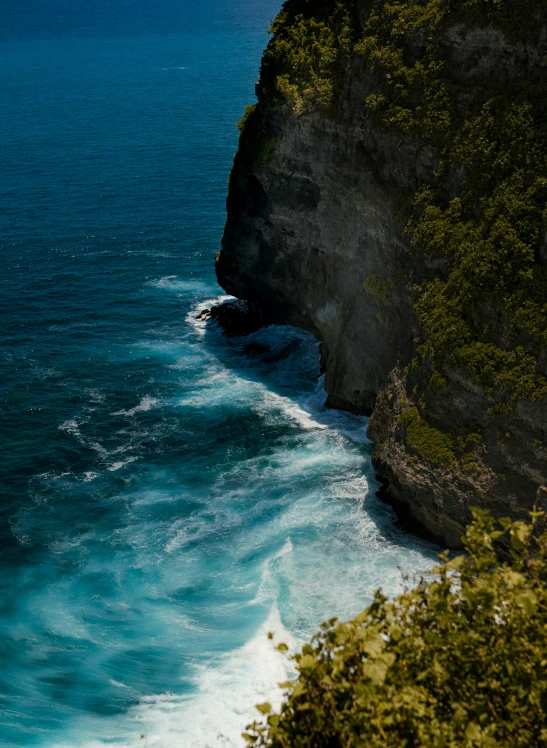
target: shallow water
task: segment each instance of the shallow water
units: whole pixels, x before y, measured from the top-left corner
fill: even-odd
[[[358,613],[379,585],[392,594],[400,588],[401,570],[415,574],[430,566],[436,549],[399,530],[389,509],[377,501],[365,419],[325,409],[316,341],[298,330],[272,327],[245,338],[228,340],[195,316],[223,296],[215,281],[213,265],[222,230],[227,177],[238,137],[235,124],[250,101],[269,22],[277,10],[277,2],[236,3],[229,1],[91,4],[35,0],[28,6],[8,0],[1,35],[0,104],[3,110],[2,157],[1,378],[2,478],[0,585],[0,745],[5,746],[241,746],[240,734],[258,701],[279,699],[275,686],[290,672],[286,658],[273,649],[267,631],[294,646],[312,634],[322,619]]]

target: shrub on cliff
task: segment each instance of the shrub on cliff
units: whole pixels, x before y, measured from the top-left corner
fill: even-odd
[[[531,525],[502,519],[496,524],[488,513],[477,510],[464,538],[467,554],[453,559],[441,555],[441,563],[413,589],[406,591],[391,602],[378,590],[372,604],[351,622],[328,621],[294,659],[298,675],[296,683],[283,684],[288,690],[279,714],[271,714],[269,703],[258,706],[265,719],[248,727],[244,738],[253,746],[274,748],[401,747],[427,746],[433,748],[547,746],[547,533],[539,530],[544,513],[532,513]],[[493,543],[505,539],[511,548],[503,561],[498,557]]]

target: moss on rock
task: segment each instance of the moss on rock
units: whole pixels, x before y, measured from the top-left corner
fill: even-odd
[[[399,419],[399,425],[406,426],[406,443],[415,449],[421,457],[446,468],[452,468],[456,461],[455,448],[455,441],[453,435],[435,428],[428,424],[420,415],[416,407],[406,409]]]

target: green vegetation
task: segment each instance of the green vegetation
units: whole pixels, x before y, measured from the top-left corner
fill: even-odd
[[[447,433],[433,427],[420,417],[418,410],[414,407],[406,410],[399,420],[399,425],[406,425],[406,443],[413,448],[424,458],[450,469],[456,461],[455,448],[455,440],[452,434]]]
[[[391,303],[391,296],[393,289],[396,284],[396,280],[390,279],[384,279],[373,273],[371,273],[364,282],[364,288],[366,292],[379,299],[385,306],[389,306]]]
[[[255,104],[246,107],[244,114],[237,126],[241,136],[244,132],[246,137],[240,139],[240,143],[239,150],[246,155],[250,155],[255,169],[259,168],[271,158],[276,142],[275,138],[267,136],[263,128],[263,120],[259,105]]]
[[[436,175],[407,197],[406,230],[413,251],[424,256],[448,258],[448,271],[417,287],[415,310],[423,332],[417,351],[417,362],[428,360],[431,370],[440,374],[456,367],[464,370],[498,402],[495,411],[509,413],[517,399],[546,400],[547,379],[536,370],[540,347],[547,345],[547,268],[539,260],[547,218],[547,78],[541,65],[525,63],[508,53],[494,61],[491,75],[483,75],[474,88],[471,71],[492,54],[487,43],[498,32],[534,53],[547,22],[547,3],[539,0],[288,0],[272,27],[273,36],[264,55],[260,85],[262,114],[281,103],[290,105],[297,116],[320,108],[326,116],[337,117],[352,64],[371,73],[371,93],[363,103],[363,112],[382,127],[433,148],[439,163]],[[453,63],[447,35],[463,40],[471,27],[484,33],[476,52],[464,63]]]
[[[422,459],[426,460],[451,470],[458,462],[462,469],[469,472],[480,472],[481,468],[478,459],[478,452],[483,442],[481,430],[477,424],[469,423],[466,429],[461,433],[446,432],[436,428],[427,422],[417,407],[407,407],[399,418],[397,425],[405,428],[405,443],[416,450]],[[428,387],[441,387],[445,385],[439,375],[433,374]],[[425,405],[422,397],[418,403],[423,414]]]
[[[293,658],[298,675],[297,681],[280,684],[288,690],[279,714],[272,714],[269,703],[257,707],[265,717],[247,728],[246,741],[257,748],[485,748],[513,748],[547,745],[547,535],[542,512],[532,513],[531,525],[502,518],[497,525],[486,512],[474,510],[474,519],[463,538],[467,554],[449,561],[446,553],[432,573],[391,602],[378,590],[371,605],[347,624],[333,619],[321,626],[321,631]],[[501,561],[494,547],[502,541],[509,549]]]
[[[355,41],[354,34],[356,25],[348,3],[316,2],[309,0],[288,0],[271,27],[272,38],[263,56],[261,71],[261,85],[268,99],[289,101],[295,114],[299,115],[315,109],[330,110],[336,96],[336,90],[343,79],[349,66]]]
[[[246,107],[243,115],[241,119],[237,125],[240,135],[244,132],[246,123],[248,119],[252,116],[253,112],[255,112],[257,106],[256,104],[250,105]]]

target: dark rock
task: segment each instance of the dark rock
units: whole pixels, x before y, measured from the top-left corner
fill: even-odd
[[[264,325],[264,317],[260,309],[245,301],[239,300],[235,300],[213,307],[208,314],[208,318],[218,324],[221,328],[224,334],[229,337],[242,336],[255,332]]]

